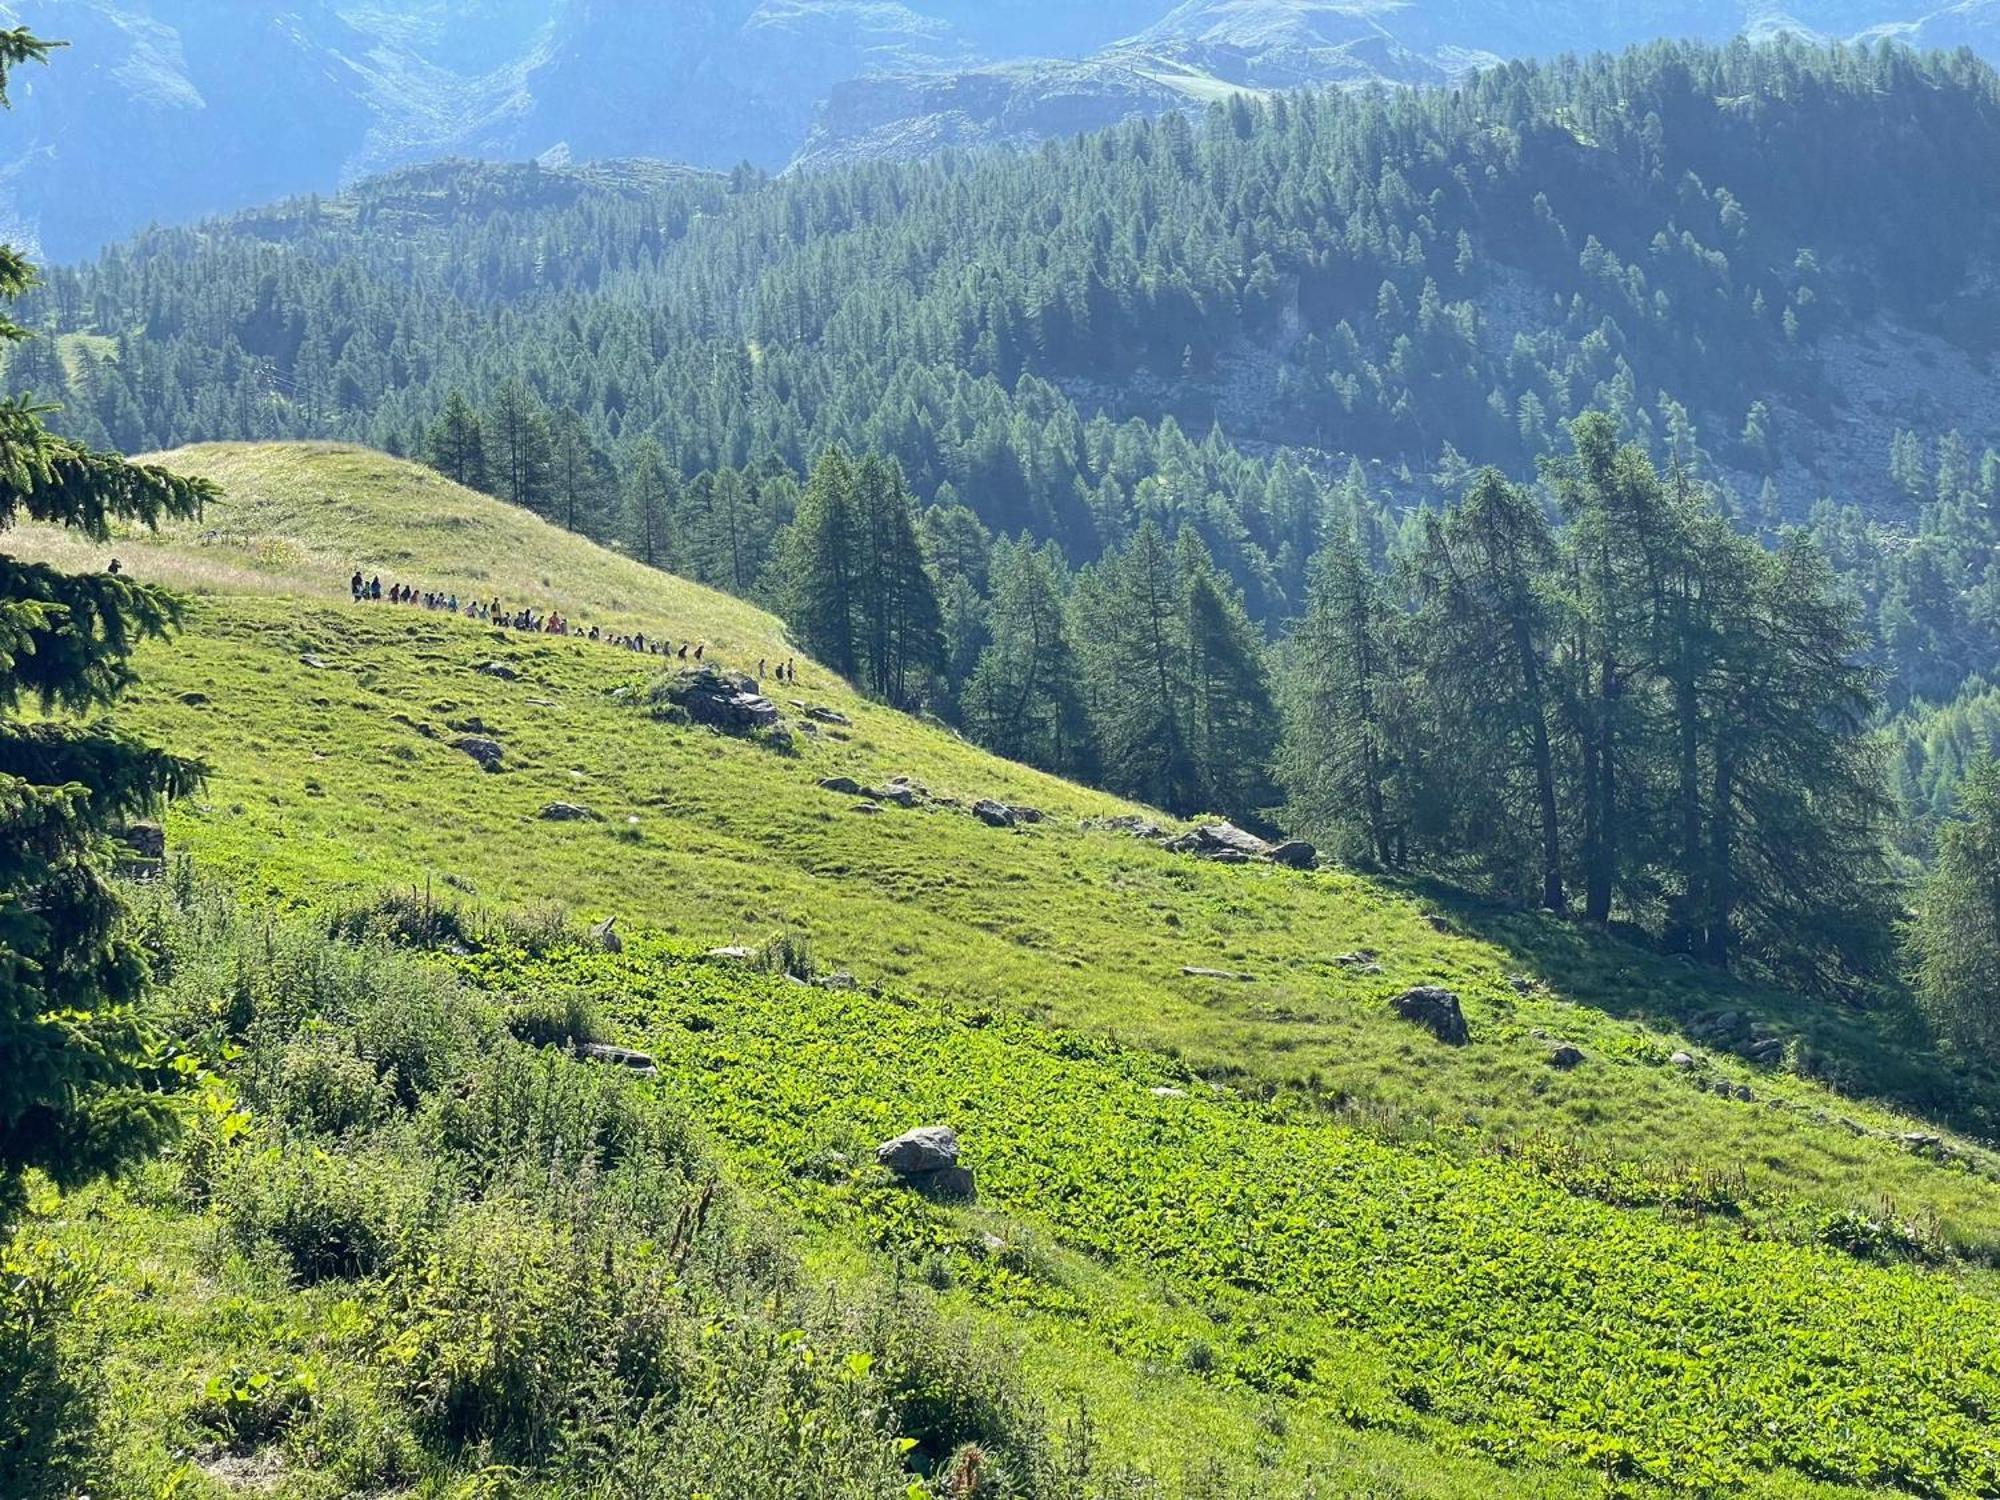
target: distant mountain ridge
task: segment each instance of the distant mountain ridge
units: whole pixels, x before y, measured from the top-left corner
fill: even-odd
[[[2000,58],[2000,0],[1800,0],[1789,6],[1742,0],[1266,0],[1140,0],[988,0],[675,0],[651,6],[624,0],[0,0],[0,21],[72,43],[49,74],[23,72],[0,141],[0,234],[55,260],[80,257],[150,222],[183,222],[307,191],[327,191],[374,172],[456,154],[486,159],[658,157],[724,171],[746,162],[769,172],[962,147],[1020,145],[1210,102],[1238,90],[1444,83],[1500,58],[1611,48],[1661,36],[1715,39],[1780,30],[1972,48]]]

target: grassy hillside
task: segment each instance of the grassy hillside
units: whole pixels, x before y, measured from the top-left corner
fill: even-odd
[[[662,664],[582,641],[519,637],[441,614],[345,602],[352,567],[690,640],[737,667],[786,651],[780,624],[743,604],[636,567],[410,466],[352,449],[212,447],[167,456],[230,489],[199,525],[110,547],[134,572],[200,589],[181,640],[145,652],[125,721],[210,760],[209,790],[170,816],[171,841],[250,899],[319,910],[405,905],[619,917],[629,957],[482,955],[457,961],[463,981],[498,997],[569,986],[664,1064],[659,1091],[693,1113],[732,1181],[787,1226],[811,1272],[844,1287],[913,1275],[1018,1361],[1060,1427],[1082,1397],[1103,1454],[1192,1494],[1209,1459],[1226,1494],[1265,1465],[1276,1493],[1583,1493],[1629,1486],[1808,1493],[1848,1484],[1971,1496],[2000,1482],[2000,1351],[1990,1266],[2000,1254],[2000,1160],[1936,1122],[1980,1119],[1988,1098],[1893,1024],[1730,985],[1555,923],[1330,872],[1202,865],[1093,822],[1144,811],[993,759],[940,730],[865,703],[812,663],[775,695],[844,716],[786,750],[657,717],[643,705]],[[188,1267],[212,1211],[141,1190],[44,1208],[51,1242],[104,1252],[115,1283],[142,1270],[172,1291],[159,1318],[115,1317],[132,1452],[162,1454],[183,1438],[172,1399],[147,1395],[157,1359],[204,1370],[234,1357],[214,1305],[242,1296],[297,1326],[316,1357],[373,1368],[355,1349],[327,1347],[301,1288],[254,1265]],[[982,1186],[978,1209],[928,1209],[843,1165],[888,1133],[943,1118],[960,1127]],[[882,994],[805,990],[688,960],[709,947],[785,937]],[[1451,1049],[1391,1013],[1389,999],[1422,982],[1460,993],[1473,1040]],[[916,780],[928,799],[867,814],[819,780]],[[1043,809],[1042,825],[993,830],[965,810],[981,796]],[[104,559],[30,532],[8,542],[82,567]],[[1783,1039],[1767,1067],[1703,1036]],[[495,774],[452,746],[466,732],[504,745]],[[586,805],[594,821],[546,821],[553,801]],[[1550,1065],[1561,1042],[1586,1055],[1573,1072]]]

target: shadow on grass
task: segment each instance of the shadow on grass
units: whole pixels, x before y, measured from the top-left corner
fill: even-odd
[[[1908,997],[1896,993],[1865,1009],[1809,998],[1749,979],[1720,974],[1690,960],[1661,953],[1581,922],[1495,903],[1438,882],[1411,879],[1397,883],[1460,931],[1505,951],[1517,973],[1542,982],[1560,997],[1617,1018],[1644,1023],[1690,1037],[1709,1050],[1757,1063],[1756,1044],[1774,1037],[1783,1040],[1782,1065],[1849,1097],[1875,1101],[1944,1125],[1990,1144],[2000,1144],[2000,1078],[1941,1052]]]
[[[94,1395],[70,1375],[60,1358],[54,1330],[45,1323],[8,1316],[10,1309],[0,1301],[0,1494],[15,1500],[54,1500],[86,1492],[86,1465],[96,1414]]]

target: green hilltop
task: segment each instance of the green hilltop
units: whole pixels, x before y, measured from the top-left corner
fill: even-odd
[[[682,1112],[725,1180],[830,1297],[911,1285],[1032,1393],[1050,1475],[1014,1493],[1197,1494],[1991,1493],[2000,1480],[1999,1157],[1970,1140],[1992,1122],[1993,1085],[1951,1070],[1891,1017],[1851,1015],[1717,978],[1559,922],[1341,871],[1207,863],[1129,831],[1155,813],[996,759],[941,727],[879,707],[803,658],[794,685],[765,678],[790,737],[724,735],[654,706],[674,663],[585,640],[524,635],[417,608],[348,602],[351,569],[703,646],[708,661],[745,672],[792,654],[780,622],[737,600],[650,570],[407,463],[343,445],[215,445],[163,456],[226,490],[201,520],[95,547],[25,528],[14,550],[80,568],[108,562],[192,591],[184,633],[143,651],[120,724],[208,761],[209,786],[167,818],[169,847],[283,931],[395,928],[432,956],[378,955],[483,1006],[567,995],[604,1039],[647,1050],[661,1075],[628,1091]],[[237,1494],[242,1467],[201,1445],[255,1371],[313,1372],[315,1423],[233,1431],[266,1493],[466,1493],[502,1439],[410,1418],[429,1455],[363,1482],[334,1460],[388,1440],[326,1435],[335,1396],[396,1425],[399,1350],[426,1347],[396,1276],[426,1242],[358,1261],[300,1261],[295,1221],[166,1189],[167,1165],[131,1186],[42,1202],[25,1238],[37,1255],[95,1257],[121,1291],[79,1319],[70,1354],[108,1345],[116,1493]],[[934,1122],[954,1125],[980,1188],[976,1206],[932,1205],[861,1165],[879,1140]],[[383,1154],[383,1182],[418,1182],[423,1156],[366,1111],[337,1132],[288,1102],[240,1127],[285,1171],[301,1139]],[[234,1026],[248,1061],[216,1061],[219,1097],[288,1071],[347,1022],[313,1020],[298,1039],[266,1018]],[[1422,984],[1456,992],[1471,1040],[1448,1047],[1390,1005]],[[988,1432],[971,1416],[923,1427],[906,1402],[914,1494],[947,1494],[936,1433]],[[182,961],[173,983],[220,1014],[247,1006],[265,937],[203,991]],[[575,1494],[531,1447],[509,1494]],[[1043,817],[993,828],[970,810],[986,798]],[[618,954],[568,936],[610,917],[625,940]],[[778,951],[792,977],[707,953]],[[825,789],[913,786],[909,807]],[[502,747],[493,772],[456,745],[468,736]],[[537,942],[493,940],[495,922],[536,927]]]

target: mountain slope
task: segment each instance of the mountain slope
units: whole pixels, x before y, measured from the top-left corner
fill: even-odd
[[[1988,1097],[1879,1019],[1841,1015],[1652,960],[1575,928],[1322,871],[1205,865],[1101,821],[1145,812],[993,759],[938,729],[863,702],[809,661],[776,695],[799,735],[792,753],[646,711],[660,663],[596,643],[518,634],[419,609],[345,601],[349,567],[703,642],[730,665],[785,649],[777,623],[732,600],[635,567],[405,464],[346,447],[190,448],[164,460],[230,487],[201,521],[109,544],[133,573],[202,588],[181,640],[145,651],[124,724],[210,760],[210,787],[168,820],[171,842],[249,897],[327,910],[542,909],[621,918],[626,951],[532,957],[503,944],[450,962],[488,996],[579,991],[663,1065],[662,1091],[698,1114],[734,1180],[846,1279],[913,1265],[979,1328],[1012,1342],[1051,1408],[1096,1402],[1101,1461],[1144,1462],[1181,1494],[1209,1485],[1362,1486],[1386,1472],[1424,1493],[1590,1493],[1609,1451],[1638,1493],[1746,1485],[1766,1493],[1830,1495],[1868,1484],[1969,1496],[2000,1472],[1985,1408],[2000,1372],[1986,1265],[2000,1252],[2000,1157],[1854,1095],[1887,1090],[1975,1119]],[[981,1180],[978,1208],[928,1207],[848,1164],[876,1138],[943,1118],[961,1127]],[[807,990],[700,959],[706,948],[785,936],[852,980]],[[57,1224],[79,1250],[110,1230],[178,1246],[195,1231],[144,1194]],[[1454,1048],[1394,1014],[1389,999],[1422,982],[1458,992],[1472,1037]],[[929,792],[870,814],[819,781],[903,774]],[[1044,822],[993,829],[966,810],[981,795],[1041,809]],[[27,528],[9,546],[85,566],[104,559]],[[453,744],[470,733],[504,747],[491,773]],[[235,1322],[210,1320],[206,1358],[226,1360]],[[373,1342],[310,1344],[319,1359],[352,1362]],[[791,695],[838,714],[809,736]],[[599,820],[549,821],[554,802],[582,804]],[[1572,1070],[1551,1065],[1558,1041],[1584,1054]],[[1798,1347],[1816,1350],[1806,1401]]]

